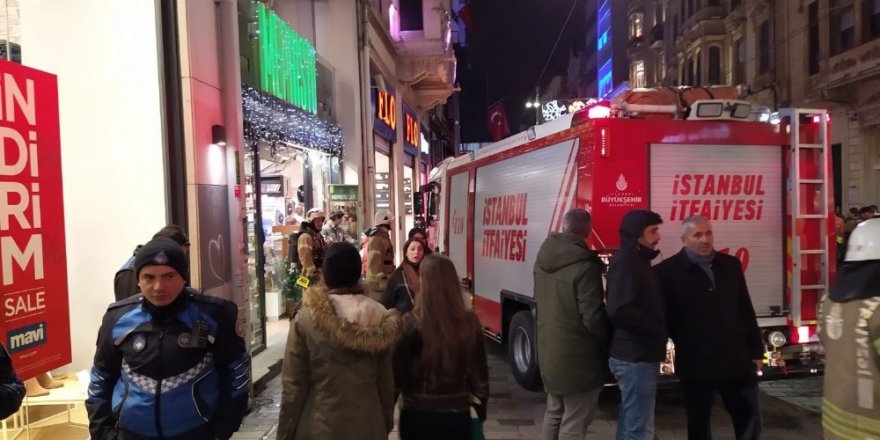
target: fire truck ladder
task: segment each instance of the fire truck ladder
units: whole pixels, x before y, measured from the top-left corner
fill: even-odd
[[[817,299],[821,298],[828,292],[831,263],[829,259],[829,241],[826,234],[829,218],[829,185],[827,173],[831,151],[828,139],[828,123],[829,117],[827,111],[815,109],[782,109],[779,115],[784,119],[789,118],[791,158],[788,190],[792,206],[791,225],[791,250],[792,254],[791,297],[790,309],[792,322],[795,327],[807,324],[816,324],[813,320],[804,323],[802,313],[802,299],[805,291],[818,291]],[[817,284],[803,284],[801,276],[802,271],[807,269],[802,256],[819,255],[821,269]],[[803,116],[818,124],[818,143],[802,143],[800,130]],[[801,154],[816,154],[816,173],[814,177],[805,178],[802,173]],[[811,189],[815,190],[816,212],[802,212],[807,208],[801,206],[804,194]],[[816,248],[803,248],[801,234],[809,236],[815,233],[820,245]]]

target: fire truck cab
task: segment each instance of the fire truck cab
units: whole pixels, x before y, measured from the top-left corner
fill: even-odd
[[[835,273],[835,231],[829,143],[829,116],[824,109],[785,109],[762,121],[747,102],[723,99],[696,100],[685,112],[675,106],[614,105],[601,103],[532,128],[474,152],[446,160],[434,169],[421,195],[427,196],[426,222],[433,242],[453,261],[488,337],[508,346],[510,365],[519,384],[529,390],[541,387],[537,361],[533,267],[539,247],[550,232],[561,231],[563,214],[573,208],[585,208],[593,216],[593,230],[587,244],[607,258],[619,245],[618,227],[624,214],[633,209],[649,209],[660,213],[664,220],[658,262],[680,251],[680,221],[697,213],[712,220],[717,250],[740,258],[766,346],[764,378],[822,372],[822,350],[816,335],[817,307]],[[669,355],[659,374],[674,379],[674,345],[669,344]]]

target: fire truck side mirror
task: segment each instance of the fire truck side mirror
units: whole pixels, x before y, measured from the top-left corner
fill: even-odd
[[[413,205],[413,213],[416,215],[424,215],[424,193],[420,191],[417,191],[413,193],[412,207]]]

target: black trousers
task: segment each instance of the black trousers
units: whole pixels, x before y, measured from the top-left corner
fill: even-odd
[[[450,413],[420,412],[408,410],[404,410],[400,412],[399,427],[400,440],[467,440],[472,438],[472,421],[468,412]]]
[[[723,403],[732,420],[737,440],[758,440],[761,436],[761,416],[758,385],[757,381],[751,378],[719,382],[682,382],[685,406],[687,415],[688,440],[711,440],[710,420],[713,400],[717,391],[720,395]]]

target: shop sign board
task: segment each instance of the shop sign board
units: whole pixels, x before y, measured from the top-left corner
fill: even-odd
[[[263,3],[256,3],[256,11],[257,29],[259,34],[258,45],[260,88],[274,96],[292,104],[312,114],[317,113],[317,80],[316,51],[308,39],[299,34]]]
[[[0,298],[4,315],[0,321],[0,336],[23,380],[71,363],[71,352],[65,234],[58,106],[57,77],[51,74],[0,59],[0,96],[0,215]]]
[[[397,142],[397,124],[398,106],[395,89],[389,85],[373,66],[371,66],[371,104],[374,117],[374,131],[391,143]],[[375,78],[380,78],[382,85],[378,85]]]
[[[412,148],[418,151],[420,148],[421,135],[420,137],[420,124],[417,116],[408,105],[404,104],[404,132],[405,136],[404,141],[404,145]]]
[[[358,185],[329,184],[328,187],[330,211],[341,211],[347,215],[342,224],[343,228],[355,239],[360,236],[360,222],[357,215],[360,203],[359,190]]]

